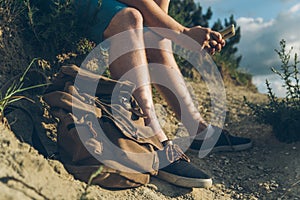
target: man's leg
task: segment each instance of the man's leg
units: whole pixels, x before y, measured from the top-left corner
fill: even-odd
[[[145,120],[145,124],[153,129],[154,133],[159,137],[160,141],[165,141],[167,138],[162,129],[159,123],[155,113],[150,82],[148,67],[145,50],[144,49],[143,24],[143,19],[141,14],[134,8],[125,8],[114,16],[107,29],[105,30],[104,35],[107,38],[115,35],[124,31],[129,31],[123,36],[115,37],[111,40],[110,51],[110,61],[111,63],[109,67],[112,77],[116,79],[124,78],[124,79],[129,80],[137,85],[137,88],[133,94],[147,117]],[[122,48],[125,48],[125,54],[115,58],[114,56],[119,52],[123,52]],[[126,49],[139,49],[129,52]]]
[[[156,49],[147,49],[147,55],[148,61],[154,69],[150,79],[158,84],[154,84],[157,89],[160,93],[165,99],[176,115],[177,119],[181,120],[190,133],[190,135],[194,135],[203,130],[207,127],[207,123],[205,121],[201,116],[198,110],[193,102],[190,94],[186,86],[185,82],[173,55],[172,50],[172,43],[170,40],[162,38],[158,35],[154,33],[150,31],[146,33],[146,37],[145,42],[156,43],[151,45],[156,47]],[[154,0],[160,6],[163,11],[167,13],[169,5],[169,1],[165,0]],[[180,112],[182,108],[184,112]],[[155,66],[156,64],[160,64],[156,67]],[[161,82],[164,85],[160,85]]]
[[[154,82],[157,89],[166,100],[168,104],[173,110],[179,120],[181,120],[191,136],[197,135],[196,139],[191,143],[190,149],[197,151],[203,146],[203,150],[207,150],[220,151],[239,151],[248,149],[252,147],[252,141],[247,138],[232,136],[225,130],[215,127],[210,131],[204,131],[208,125],[201,116],[193,101],[174,58],[171,48],[171,42],[166,39],[161,39],[155,34],[149,32],[146,41],[149,42],[154,42],[156,37],[158,44],[156,49],[147,49],[147,57],[149,61],[149,66],[152,66],[153,69],[150,68],[152,82]],[[204,145],[203,141],[207,132],[209,136],[213,136],[213,133],[222,133],[217,139],[217,135],[215,135],[208,140],[206,140],[206,144]]]
[[[162,38],[156,34],[148,31],[146,39],[146,42],[157,43],[151,46],[157,47],[154,49],[147,49],[147,56],[149,64],[153,67],[151,75],[152,82],[158,82],[155,85],[175,113],[177,118],[182,121],[191,136],[195,136],[197,133],[197,140],[194,140],[190,148],[192,149],[199,150],[203,143],[203,139],[206,137],[205,134],[199,134],[209,126],[201,116],[198,110],[193,102],[184,80],[172,52],[172,44],[170,40]],[[235,151],[249,149],[252,145],[252,141],[247,138],[230,136],[226,130],[221,130],[222,133],[214,148],[215,151]],[[155,0],[160,7],[167,13],[168,8],[168,3],[164,0]],[[213,130],[220,130],[216,126]],[[162,85],[158,84],[162,82]],[[209,131],[207,132],[211,133],[213,132]]]
[[[162,39],[157,35],[150,32],[147,35],[147,42],[158,42],[157,49],[147,49],[147,57],[151,67],[152,65],[154,70],[151,70],[151,78],[154,83],[158,83],[154,85],[160,93],[165,99],[174,112],[177,118],[182,121],[185,126],[191,135],[195,135],[205,129],[207,125],[205,121],[201,116],[197,108],[194,103],[186,85],[182,75],[176,62],[172,52],[172,45],[170,40],[166,39]]]
[[[165,147],[165,151],[159,151],[158,154],[160,162],[160,169],[158,176],[159,177],[176,185],[187,187],[210,187],[212,183],[211,177],[201,170],[189,162],[189,160],[180,149],[167,139],[160,126],[156,117],[152,99],[152,94],[150,84],[150,80],[148,66],[145,49],[143,48],[144,42],[144,38],[142,29],[143,23],[141,14],[136,10],[132,8],[125,8],[114,17],[109,26],[104,33],[104,37],[110,37],[125,30],[131,30],[130,34],[123,38],[117,37],[111,40],[110,53],[110,58],[112,62],[110,65],[110,71],[114,79],[124,78],[131,81],[140,87],[133,93],[145,114],[149,117],[146,122],[155,132]],[[116,52],[124,51],[122,48],[126,48],[125,51],[128,50],[139,49],[127,53],[120,56],[116,56]]]

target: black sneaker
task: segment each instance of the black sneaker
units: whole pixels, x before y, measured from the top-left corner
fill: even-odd
[[[246,150],[252,147],[253,144],[251,139],[242,137],[234,136],[230,135],[228,131],[220,128],[218,127],[212,126],[213,131],[212,136],[204,140],[200,140],[194,139],[189,148],[190,150],[199,152],[199,150],[202,151],[218,152],[223,151],[239,151]],[[219,138],[217,133],[217,132],[219,132]]]
[[[210,176],[206,173],[191,163],[189,159],[181,150],[177,145],[168,140],[165,145],[165,150],[159,154],[160,158],[160,166],[166,164],[166,160],[168,160],[169,164],[160,169],[157,176],[159,178],[177,186],[189,188],[208,188],[212,186],[212,180]]]

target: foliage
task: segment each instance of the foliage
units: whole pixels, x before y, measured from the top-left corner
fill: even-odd
[[[237,25],[233,15],[232,14],[229,18],[224,20],[224,25],[222,25],[222,23],[220,19],[216,22],[214,24],[212,28],[212,29],[217,31],[221,30],[226,27],[232,24],[236,27],[236,32],[235,36],[227,40],[225,46],[220,53],[221,56],[228,60],[232,60],[235,62],[231,63],[235,65],[230,67],[237,69],[242,58],[242,56],[235,57],[237,56],[234,55],[238,52],[238,48],[235,45],[239,43],[241,38],[241,31],[240,27],[237,27]]]
[[[298,59],[298,54],[295,52],[294,57],[292,64],[291,61],[291,54],[292,48],[288,51],[286,51],[286,44],[285,40],[280,40],[280,50],[275,50],[279,57],[281,61],[281,65],[279,71],[272,67],[272,71],[279,76],[283,83],[282,87],[286,89],[286,95],[284,98],[280,99],[275,95],[271,87],[271,83],[266,79],[266,84],[268,91],[268,104],[264,105],[257,105],[249,102],[245,99],[247,104],[253,111],[259,121],[269,124],[273,127],[273,131],[276,137],[281,141],[287,142],[300,141],[300,96],[299,73],[299,69],[298,65],[300,62]]]
[[[14,102],[18,101],[22,99],[26,99],[31,101],[30,99],[22,95],[18,95],[21,93],[25,91],[40,87],[45,86],[45,84],[40,84],[32,86],[24,87],[24,83],[25,77],[29,70],[33,64],[37,59],[34,59],[28,66],[24,72],[17,81],[15,80],[13,80],[12,84],[8,87],[7,91],[2,91],[2,88],[0,91],[0,122],[3,122],[4,117],[4,112],[7,107]]]
[[[189,26],[190,27],[198,25],[206,27],[208,27],[208,20],[210,20],[212,15],[212,11],[209,7],[205,14],[203,14],[201,5],[195,3],[194,0],[172,0],[170,3],[169,14],[177,21],[185,26]]]
[[[239,70],[241,59],[242,61],[242,56],[240,55],[236,55],[238,52],[238,48],[235,46],[240,42],[241,36],[241,31],[240,27],[237,27],[237,25],[233,15],[232,14],[229,18],[224,20],[224,25],[222,25],[222,23],[220,19],[216,22],[214,24],[212,28],[214,30],[218,31],[232,24],[236,27],[236,33],[234,37],[228,39],[225,46],[220,53],[217,53],[213,58],[222,73],[223,74],[227,72],[230,78],[235,84],[242,85],[246,86],[250,88],[253,87],[251,80],[252,80],[252,76],[248,73]]]
[[[77,55],[72,57],[73,61],[76,56],[77,62],[84,58],[84,54],[91,50],[95,46],[91,39],[87,37],[94,20],[95,13],[89,12],[91,4],[87,3],[85,9],[81,12],[78,11],[78,4],[85,1],[65,0],[0,0],[0,57],[1,69],[0,74],[6,76],[3,78],[8,78],[20,73],[25,70],[24,63],[28,63],[34,57],[40,57],[44,59],[41,67],[45,68],[45,62],[48,69],[50,65],[58,66],[62,60],[58,60],[57,55],[60,59],[64,55],[68,54]],[[56,72],[54,68],[51,73]]]
[[[24,70],[24,63],[28,63],[31,59],[28,58],[29,51],[26,49],[26,45],[22,37],[23,31],[24,31],[23,22],[24,5],[22,1],[18,0],[0,0],[0,62],[1,66],[0,75],[13,76],[20,73]],[[0,82],[4,82],[3,77]]]
[[[70,52],[80,54],[87,53],[86,49],[90,50],[94,46],[82,48],[82,41],[91,41],[91,39],[87,38],[95,22],[96,12],[91,11],[91,7],[96,5],[92,5],[91,1],[88,3],[83,3],[83,1],[65,0],[24,0],[26,7],[26,17],[28,26],[23,36],[28,39],[26,40],[31,41],[31,46],[35,47],[36,56],[42,57],[53,61],[57,55]],[[94,43],[85,42],[85,45]],[[77,51],[77,49],[85,51]]]

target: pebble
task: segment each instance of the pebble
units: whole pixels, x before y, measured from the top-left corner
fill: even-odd
[[[256,167],[253,165],[249,165],[250,170],[251,169],[254,169]]]
[[[257,169],[261,170],[265,169],[261,166],[258,166]]]
[[[258,198],[252,195],[251,195],[249,199],[250,200],[258,200]]]
[[[236,188],[240,191],[242,191],[244,188],[240,186],[239,186]]]
[[[158,187],[156,185],[152,184],[147,184],[147,187],[152,190],[157,191],[158,189]]]
[[[268,187],[272,190],[276,190],[277,189],[279,185],[277,184],[273,184]]]

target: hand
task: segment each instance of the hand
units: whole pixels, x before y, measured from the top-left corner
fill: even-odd
[[[201,47],[201,49],[205,49],[206,51],[212,55],[216,53],[214,52],[220,52],[223,46],[224,48],[225,44],[225,40],[224,40],[219,32],[213,31],[211,29],[202,27],[200,26],[194,26],[196,27],[188,28],[184,31],[184,35],[185,34],[193,39],[199,43]],[[186,47],[192,50],[197,50],[193,48],[192,48]]]

